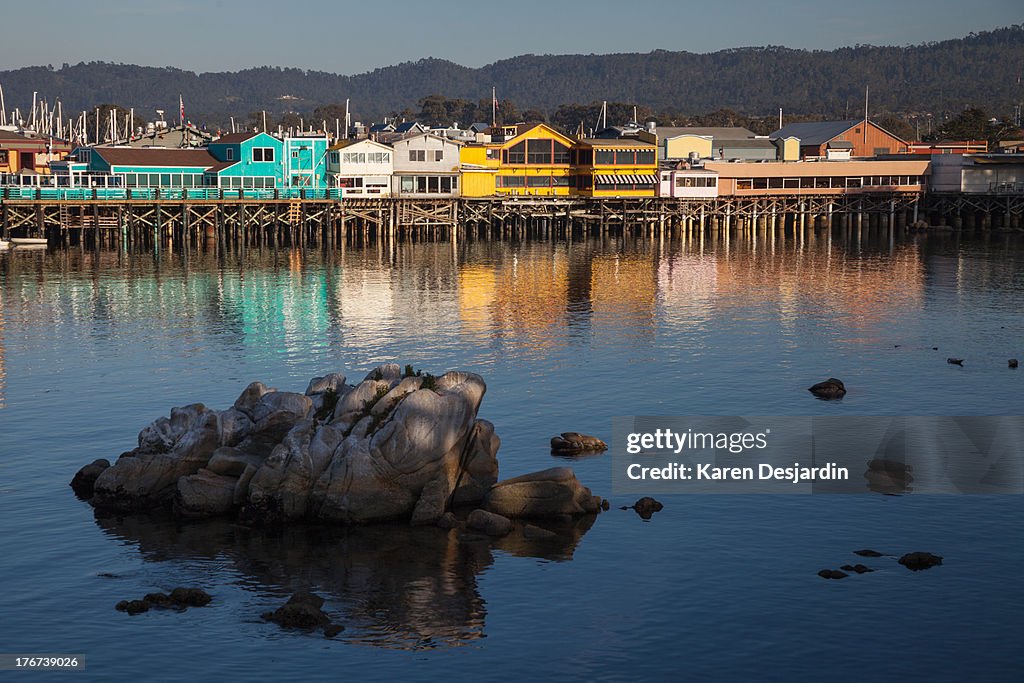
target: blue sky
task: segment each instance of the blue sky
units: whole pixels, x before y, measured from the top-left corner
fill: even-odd
[[[1024,2],[1017,0],[870,0],[718,1],[654,0],[572,3],[530,0],[491,3],[442,0],[388,0],[353,3],[304,0],[77,0],[33,0],[0,7],[0,23],[6,26],[0,46],[0,70],[30,65],[73,63],[96,60],[182,68],[197,71],[223,71],[263,65],[295,67],[351,74],[425,57],[437,57],[474,67],[521,54],[644,52],[657,49],[709,52],[731,47],[772,44],[811,49],[827,49],[860,43],[903,45],[963,36],[968,33],[1024,22]]]

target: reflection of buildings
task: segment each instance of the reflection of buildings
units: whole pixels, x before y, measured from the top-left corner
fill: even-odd
[[[4,300],[5,296],[3,292],[0,292],[0,410],[5,407],[6,370],[5,359],[4,326],[5,322],[4,313]]]
[[[203,576],[208,583],[221,578],[234,584],[239,572],[244,578],[243,584],[259,594],[310,590],[325,597],[325,609],[347,628],[337,639],[353,643],[401,649],[433,648],[460,645],[483,637],[487,608],[477,586],[477,576],[495,562],[491,539],[428,527],[382,525],[339,529],[297,526],[264,533],[222,519],[178,527],[174,521],[139,516],[97,517],[97,523],[109,536],[135,544],[144,559],[151,562],[182,561],[189,565],[230,563],[224,577]],[[585,516],[567,526],[551,527],[558,535],[541,539],[526,538],[520,529],[493,544],[504,553],[560,561],[570,560],[579,541],[595,519]]]

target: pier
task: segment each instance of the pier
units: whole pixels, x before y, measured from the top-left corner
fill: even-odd
[[[297,197],[282,198],[234,197],[61,198],[33,197],[0,198],[0,233],[5,237],[46,237],[51,244],[144,247],[159,244],[186,245],[208,241],[256,245],[303,244],[330,245],[354,235],[377,238],[468,236],[484,238],[526,233],[559,236],[581,231],[612,232],[632,231],[652,235],[703,231],[738,232],[821,229],[830,227],[900,229],[923,219],[935,224],[1019,227],[1024,209],[1024,197],[1001,197],[990,206],[974,196],[968,203],[913,193],[879,193],[850,195],[787,195],[693,199],[650,197],[614,198],[548,197],[440,198],[436,199]],[[978,220],[972,212],[986,214],[990,217]]]

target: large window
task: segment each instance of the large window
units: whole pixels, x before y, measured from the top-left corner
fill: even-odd
[[[594,165],[614,165],[614,150],[599,150],[594,150]]]
[[[550,180],[549,176],[527,176],[527,187],[538,188],[542,187],[545,188],[550,187]]]
[[[426,150],[415,150],[409,149],[409,162],[426,162]]]
[[[433,162],[442,162],[444,154],[443,149],[439,150],[432,150]]]
[[[540,139],[534,140],[532,139],[527,141],[527,164],[552,164],[552,140]]]
[[[526,142],[522,141],[508,149],[503,151],[503,163],[512,165],[515,164],[526,164]]]
[[[637,150],[637,165],[652,165],[656,163],[656,152],[653,150]]]
[[[252,150],[252,162],[274,162],[274,148],[270,147],[254,147]]]
[[[635,161],[636,157],[635,150],[629,149],[620,149],[615,151],[615,165],[635,165]]]

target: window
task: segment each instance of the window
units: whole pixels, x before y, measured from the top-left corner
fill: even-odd
[[[433,150],[433,162],[442,162],[444,154],[443,150]]]
[[[789,189],[796,189],[800,187],[800,178],[784,178],[783,181],[783,187]]]
[[[779,189],[783,188],[783,178],[768,178],[768,187],[772,189]]]
[[[499,187],[514,188],[524,187],[526,183],[526,178],[521,176],[498,176],[497,179],[499,182]]]
[[[497,160],[501,158],[501,150],[496,148],[486,148],[486,159],[491,161]]]
[[[767,189],[768,185],[768,178],[755,178],[751,180],[753,184],[753,189]]]
[[[860,188],[862,185],[862,178],[858,177],[847,177],[846,180],[846,188]]]
[[[654,150],[637,150],[637,157],[636,161],[637,165],[652,165],[656,163],[656,156]]]
[[[340,163],[340,154],[336,151],[332,151],[329,158],[329,162],[336,165]]]
[[[347,164],[358,164],[365,163],[365,153],[356,153],[343,153],[343,162]]]
[[[299,157],[299,152],[297,151],[292,151],[291,155],[293,159],[298,159]]]
[[[510,147],[512,148],[503,151],[503,163],[510,164],[526,164],[526,142],[524,141]]]
[[[160,174],[160,185],[166,187],[171,186],[171,174]]]
[[[450,193],[452,190],[452,177],[445,176],[440,178],[440,193]]]
[[[553,141],[553,164],[569,164],[569,148],[557,141]]]
[[[552,176],[551,179],[553,187],[568,187],[569,183],[569,179],[568,176]]]
[[[6,164],[8,161],[8,152],[5,150],[0,150],[0,163],[2,163]]]
[[[540,139],[536,140],[527,140],[527,163],[532,164],[551,164],[553,159],[552,144],[553,140]]]
[[[230,148],[227,148],[225,153],[225,157],[227,161],[234,161],[234,149],[229,147]]]
[[[527,187],[539,188],[541,187],[545,188],[550,187],[550,181],[548,176],[527,176]]]
[[[629,149],[628,150],[620,149],[615,152],[615,165],[634,165],[636,156],[635,154],[635,150]]]
[[[414,186],[415,178],[411,176],[402,176],[400,184],[400,191],[404,193],[410,193],[414,191]]]
[[[738,179],[736,182],[736,190],[747,190],[752,189],[753,185],[753,179]]]
[[[875,147],[872,153],[876,156],[890,154],[890,147]]]
[[[594,150],[594,165],[614,165],[614,150]]]
[[[421,193],[427,193],[427,176],[416,176],[416,192]]]
[[[409,149],[409,162],[426,162],[426,150],[415,150]]]
[[[252,151],[252,162],[274,162],[274,149],[266,147],[255,147]]]

